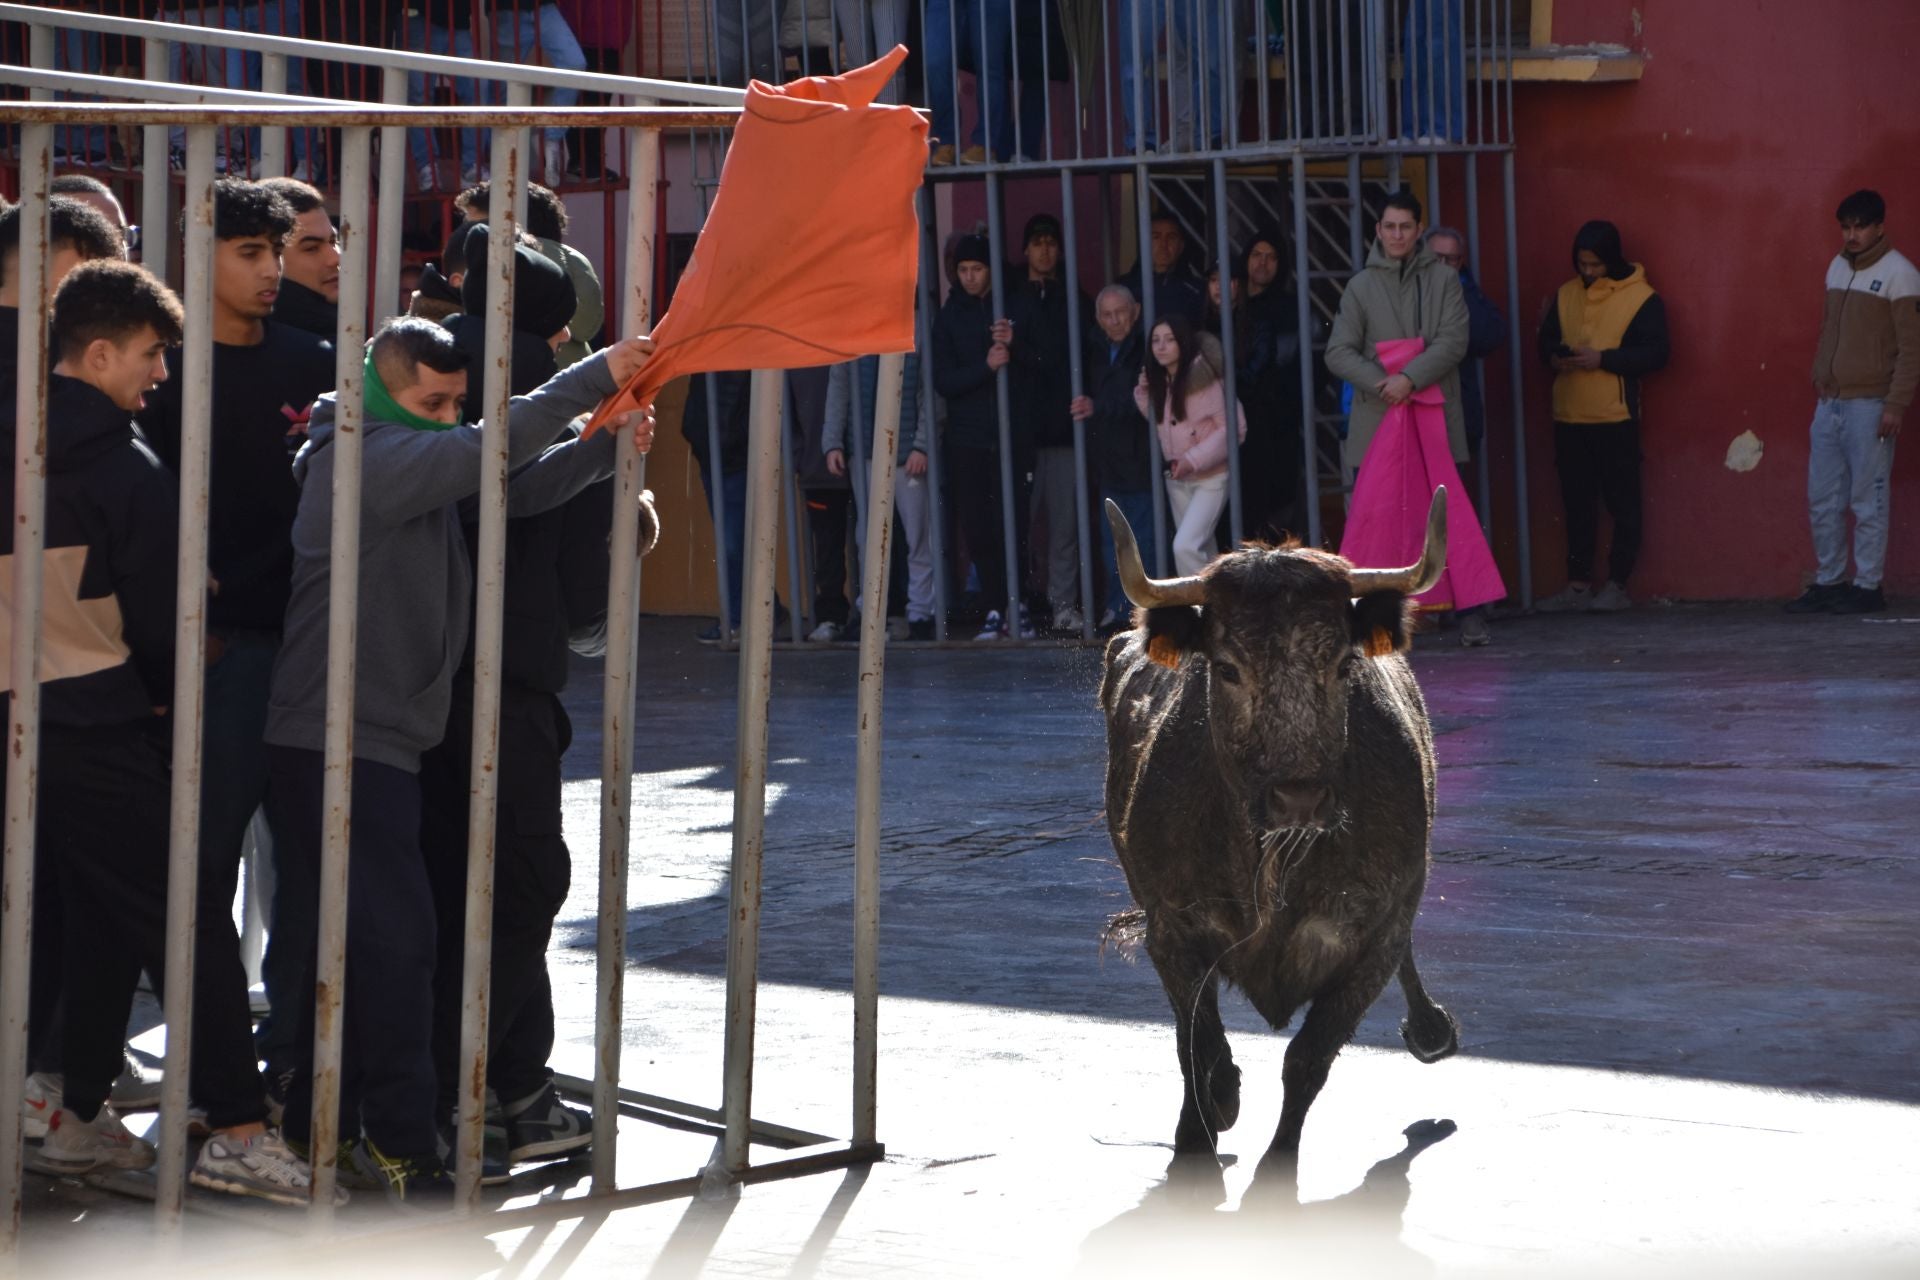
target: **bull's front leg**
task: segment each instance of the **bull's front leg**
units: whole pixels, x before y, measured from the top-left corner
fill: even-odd
[[[1176,1043],[1183,1079],[1183,1100],[1175,1137],[1175,1154],[1215,1153],[1218,1134],[1232,1127],[1238,1117],[1240,1073],[1232,1058],[1218,1009],[1217,957],[1198,947],[1191,939],[1159,942],[1149,928],[1148,949],[1172,1005],[1176,1026]]]

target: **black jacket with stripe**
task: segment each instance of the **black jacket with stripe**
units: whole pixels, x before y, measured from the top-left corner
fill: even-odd
[[[140,722],[172,700],[177,574],[178,507],[175,482],[131,422],[131,415],[89,383],[53,374],[48,390],[48,462],[43,589],[42,718],[46,723],[84,727]],[[9,484],[0,495],[5,531],[0,534],[0,573],[11,584],[15,510],[14,492]],[[15,445],[15,411],[11,400],[0,408],[0,448],[11,459]],[[15,615],[9,590],[0,614],[0,652],[9,652]],[[10,675],[0,668],[0,685],[10,689]]]

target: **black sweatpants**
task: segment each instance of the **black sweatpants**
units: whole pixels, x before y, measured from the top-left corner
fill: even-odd
[[[553,922],[565,902],[571,878],[571,856],[562,836],[561,759],[571,739],[571,724],[554,694],[503,684],[499,739],[491,980],[489,992],[488,1082],[504,1103],[522,1099],[544,1087],[556,1032],[546,956]],[[433,1048],[437,1077],[436,1115],[448,1116],[456,1104],[463,987],[472,703],[472,677],[464,672],[456,680],[445,740],[422,760],[422,844],[438,922],[440,945],[434,985]]]
[[[433,1110],[435,1079],[430,1043],[436,936],[434,909],[421,850],[421,792],[416,774],[357,757],[353,765],[349,859],[344,1039],[340,1134],[348,1140],[363,1132],[390,1158],[430,1159],[438,1155]],[[303,894],[317,906],[322,838],[324,759],[322,752],[270,745],[270,807],[283,844],[276,852],[280,894]],[[311,1139],[314,1026],[310,1017],[297,1028],[294,1081],[288,1095],[284,1124],[288,1136],[303,1143]]]
[[[1000,457],[996,451],[954,446],[948,451],[946,482],[966,546],[966,551],[979,576],[983,608],[1005,612],[1009,596],[1006,572]],[[1022,468],[1016,458],[1014,497],[1016,550],[1015,565],[1024,580],[1028,573],[1030,472]]]
[[[64,983],[64,1041],[60,1050],[65,1105],[87,1120],[97,1114],[120,1070],[129,1014],[142,967],[164,992],[170,820],[170,772],[163,722],[80,728],[42,723],[35,880],[55,893],[65,913],[60,975]],[[253,1048],[247,987],[229,902],[217,910],[201,901],[195,935],[191,1094],[216,1130],[265,1120],[268,1111]]]
[[[813,615],[816,623],[830,621],[844,627],[851,615],[847,587],[848,566],[847,541],[853,513],[851,490],[842,489],[811,489],[802,491],[807,515],[814,592]]]
[[[1641,453],[1637,420],[1607,424],[1581,424],[1555,423],[1555,457],[1566,520],[1568,580],[1577,583],[1592,582],[1597,540],[1598,506],[1603,501],[1613,522],[1608,579],[1624,586],[1635,567],[1642,539]]]

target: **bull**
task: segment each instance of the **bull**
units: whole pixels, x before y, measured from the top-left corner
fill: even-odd
[[[1249,547],[1221,556],[1194,577],[1149,579],[1132,532],[1114,503],[1107,502],[1124,592],[1135,605],[1134,628],[1109,642],[1100,697],[1107,724],[1106,808],[1111,839],[1138,910],[1114,918],[1115,932],[1140,934],[1173,1008],[1185,1092],[1175,1135],[1175,1154],[1208,1154],[1239,1115],[1240,1081],[1218,1010],[1219,982],[1234,984],[1277,1031],[1307,1008],[1283,1060],[1283,1107],[1268,1159],[1295,1159],[1307,1112],[1366,1011],[1397,972],[1409,1008],[1400,1034],[1422,1063],[1440,1060],[1458,1049],[1458,1023],[1423,989],[1410,940],[1426,881],[1436,782],[1431,729],[1419,687],[1403,655],[1410,638],[1410,599],[1437,583],[1445,560],[1446,493],[1434,493],[1421,559],[1405,569],[1364,569],[1317,549]]]

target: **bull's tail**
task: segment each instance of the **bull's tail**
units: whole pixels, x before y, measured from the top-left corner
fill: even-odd
[[[1408,1003],[1408,1015],[1401,1025],[1401,1033],[1408,1050],[1422,1063],[1432,1063],[1453,1055],[1459,1048],[1459,1024],[1451,1014],[1428,995],[1417,971],[1410,939],[1397,974]]]

